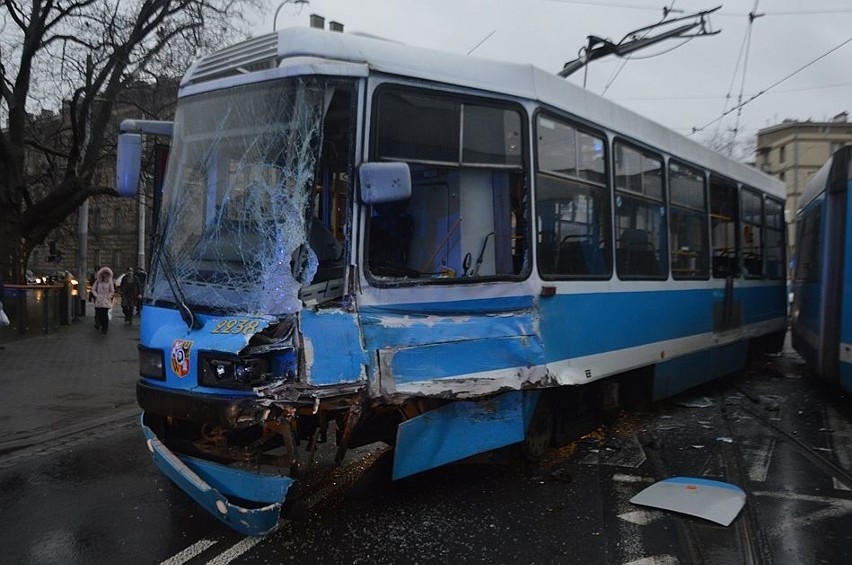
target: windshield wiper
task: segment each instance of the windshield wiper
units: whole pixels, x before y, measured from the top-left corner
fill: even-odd
[[[173,264],[170,255],[163,245],[158,245],[158,249],[157,258],[162,266],[170,289],[174,297],[180,313],[181,317],[190,329],[200,329],[202,326],[201,321],[197,319],[186,301],[185,295],[175,272]],[[166,226],[163,229],[165,232]]]

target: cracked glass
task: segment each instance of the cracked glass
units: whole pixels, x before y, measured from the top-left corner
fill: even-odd
[[[314,280],[320,259],[308,240],[313,227],[317,167],[323,140],[324,119],[335,90],[330,81],[313,78],[271,81],[196,95],[181,101],[175,117],[175,131],[164,190],[158,247],[153,263],[148,292],[154,301],[174,302],[180,293],[190,306],[260,315],[285,315],[301,309],[300,289]]]

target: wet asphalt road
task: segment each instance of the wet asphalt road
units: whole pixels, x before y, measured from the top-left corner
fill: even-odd
[[[755,369],[653,406],[646,411],[620,415],[613,424],[571,446],[557,450],[536,464],[524,464],[505,451],[476,461],[444,467],[396,482],[390,481],[391,455],[379,448],[366,450],[326,477],[308,499],[291,510],[277,531],[263,538],[243,538],[221,525],[158,473],[148,455],[135,418],[124,418],[106,429],[87,432],[0,456],[0,562],[7,563],[538,563],[721,563],[851,563],[852,555],[852,403],[848,397],[801,376],[799,361],[789,354]],[[723,527],[700,519],[633,505],[628,499],[655,481],[677,475],[724,480],[741,486],[748,494],[745,508],[729,527]]]

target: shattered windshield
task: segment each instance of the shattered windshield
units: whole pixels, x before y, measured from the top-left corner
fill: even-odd
[[[299,289],[312,281],[319,265],[318,253],[308,244],[315,180],[325,116],[335,90],[330,82],[319,78],[301,78],[266,82],[202,94],[182,100],[175,117],[175,133],[165,182],[159,233],[159,246],[153,261],[149,292],[153,300],[175,301],[173,286],[179,287],[189,305],[247,313],[281,315],[300,309]]]

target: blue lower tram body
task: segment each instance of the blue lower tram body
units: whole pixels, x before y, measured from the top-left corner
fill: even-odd
[[[202,316],[202,328],[189,331],[176,311],[157,307],[144,308],[140,350],[163,352],[164,379],[141,378],[136,388],[145,435],[157,466],[205,509],[237,531],[255,536],[274,529],[283,503],[318,442],[334,431],[338,463],[347,449],[379,441],[394,445],[394,478],[400,478],[477,454],[525,441],[543,398],[564,421],[581,409],[579,398],[599,399],[609,384],[617,383],[632,396],[640,390],[650,400],[665,397],[744,367],[751,350],[780,350],[786,326],[785,289],[739,288],[723,313],[721,290],[554,296],[550,298],[517,297],[449,303],[363,308],[356,314],[336,310],[299,312],[286,339],[260,345],[251,334],[225,331],[229,318]],[[276,321],[257,318],[251,329],[276,334]],[[247,382],[260,374],[276,374],[275,382]],[[236,379],[246,366],[246,382],[216,381],[217,377]],[[261,356],[263,370],[252,375]]]

